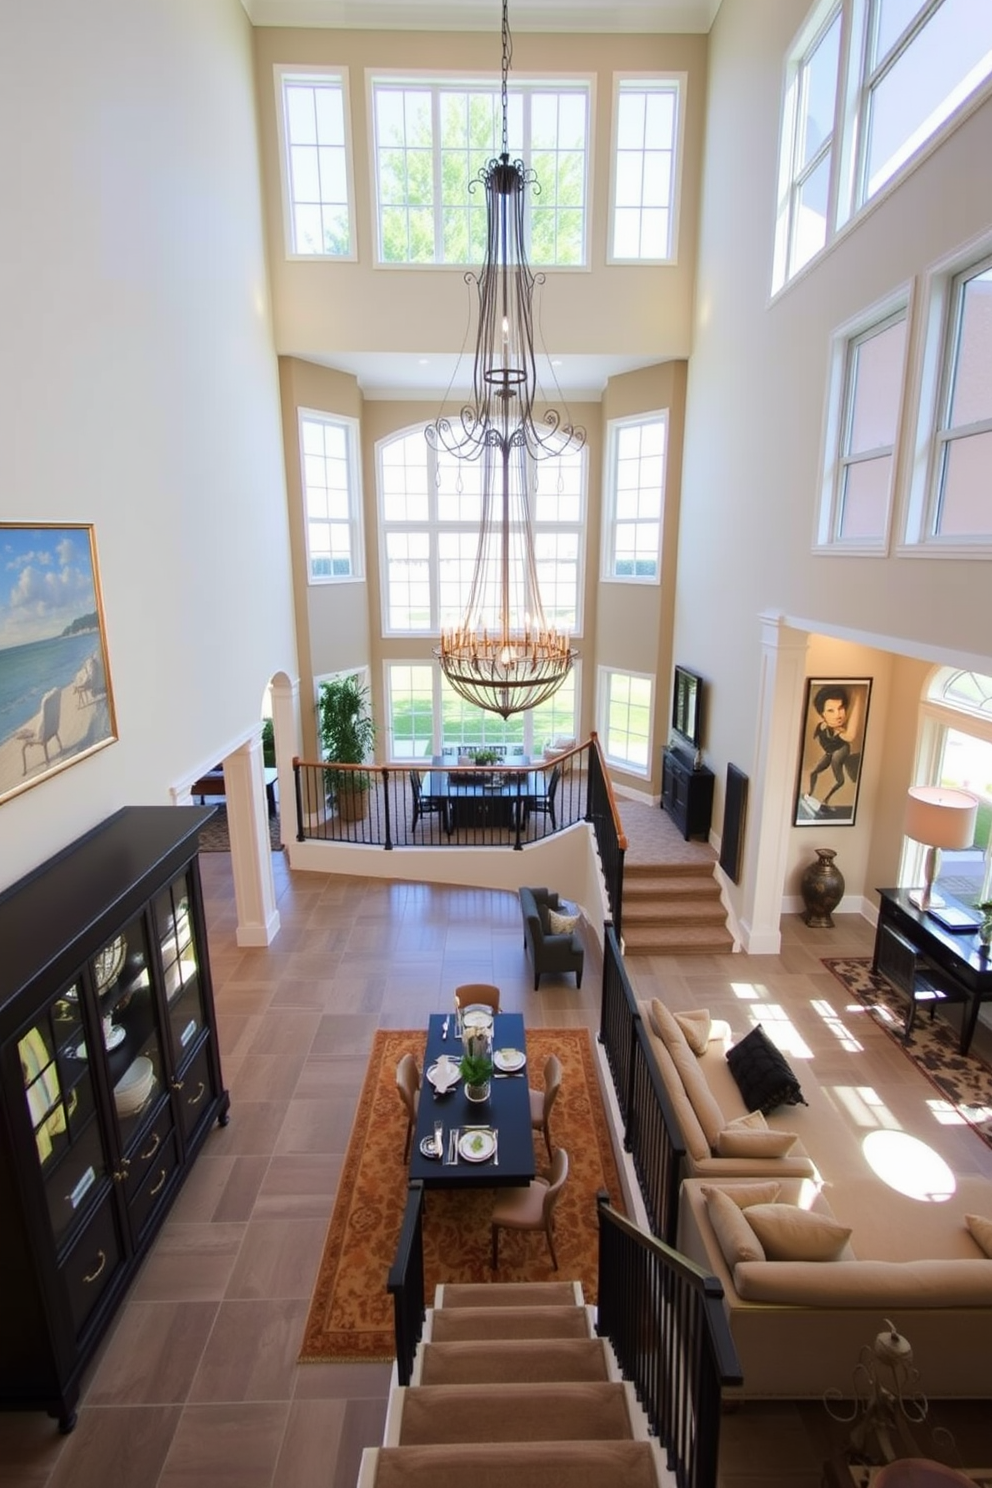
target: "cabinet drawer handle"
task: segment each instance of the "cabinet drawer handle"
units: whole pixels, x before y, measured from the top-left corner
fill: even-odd
[[[192,1106],[196,1105],[202,1098],[205,1092],[205,1083],[201,1081],[199,1084],[197,1094],[188,1098],[188,1104]]]
[[[184,1081],[173,1080],[171,1083],[171,1087],[174,1091],[179,1092],[184,1088]]]
[[[98,1252],[99,1262],[95,1271],[90,1274],[84,1274],[83,1279],[84,1283],[89,1284],[93,1283],[100,1275],[105,1267],[107,1259],[106,1253],[101,1249]]]
[[[150,1160],[154,1155],[161,1143],[160,1135],[157,1132],[153,1134],[153,1139],[151,1145],[148,1150],[140,1154],[141,1159],[144,1161]]]
[[[165,1182],[167,1175],[167,1168],[163,1168],[158,1181],[149,1191],[149,1196],[155,1196],[160,1192]]]

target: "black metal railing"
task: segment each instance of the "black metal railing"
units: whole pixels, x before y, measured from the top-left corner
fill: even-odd
[[[613,924],[619,940],[622,927],[622,901],[624,858],[627,845],[597,734],[593,732],[588,749],[588,817],[594,828]]]
[[[457,754],[417,766],[347,766],[294,759],[298,841],[318,841],[375,846],[388,850],[398,847],[522,847],[590,818],[587,761],[590,745],[580,745],[549,761],[515,763],[512,755],[497,764],[459,764]]]
[[[604,931],[603,977],[599,1035],[610,1069],[622,1120],[624,1146],[630,1155],[653,1234],[669,1245],[676,1244],[679,1196],[686,1150],[678,1120],[665,1089],[620,951],[615,931],[608,923]]]
[[[713,1488],[717,1481],[722,1388],[741,1384],[742,1374],[722,1302],[723,1291],[719,1281],[609,1207],[604,1197],[600,1202],[597,1332],[609,1340],[624,1378],[631,1380],[651,1426],[666,1450],[668,1467],[680,1488]]]
[[[396,1256],[387,1278],[387,1289],[393,1298],[398,1384],[404,1386],[410,1384],[417,1347],[421,1339],[426,1312],[423,1254],[423,1224],[424,1194],[422,1181],[417,1180],[410,1183]]]

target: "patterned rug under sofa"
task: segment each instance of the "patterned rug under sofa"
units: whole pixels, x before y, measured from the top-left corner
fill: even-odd
[[[910,1040],[903,1039],[907,1008],[906,997],[896,991],[885,977],[872,971],[870,958],[823,958],[823,963],[839,982],[865,1006],[874,1019],[929,1081],[988,1145],[992,1147],[992,1068],[973,1052],[963,1055],[958,1050],[958,1033],[938,1016],[931,1019],[926,1007],[918,1008]]]

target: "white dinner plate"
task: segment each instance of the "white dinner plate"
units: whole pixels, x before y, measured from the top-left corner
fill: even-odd
[[[492,1029],[495,1017],[490,1009],[467,1009],[462,1015],[462,1023],[464,1028],[471,1029]]]
[[[524,1052],[514,1048],[508,1047],[495,1050],[493,1056],[494,1063],[498,1069],[504,1072],[513,1072],[522,1069],[526,1063],[526,1056]]]
[[[432,1159],[436,1159],[441,1156],[441,1152],[436,1149],[434,1135],[423,1137],[420,1143],[420,1150],[423,1156]]]
[[[494,1133],[487,1129],[465,1131],[459,1139],[458,1148],[460,1156],[470,1162],[485,1162],[494,1155],[496,1148],[496,1139]]]
[[[442,1092],[452,1088],[460,1081],[461,1075],[457,1061],[446,1055],[442,1055],[439,1060],[430,1066],[427,1071],[427,1079],[437,1091]]]

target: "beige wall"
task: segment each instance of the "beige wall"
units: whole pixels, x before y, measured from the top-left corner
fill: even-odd
[[[809,8],[806,0],[761,5],[758,26],[752,0],[723,0],[710,39],[710,111],[707,123],[695,324],[689,375],[680,529],[675,651],[710,677],[707,747],[717,775],[716,827],[722,822],[724,767],[731,760],[751,776],[759,798],[781,788],[781,808],[763,830],[783,833],[787,892],[813,839],[843,854],[849,894],[872,896],[879,872],[890,881],[901,843],[901,817],[894,803],[909,782],[907,734],[916,730],[901,658],[958,663],[992,675],[988,560],[818,556],[812,553],[830,339],[834,329],[902,283],[912,283],[918,295],[929,264],[992,225],[992,102],[985,103],[773,302],[769,301],[783,63],[789,43]],[[760,615],[777,614],[811,637],[812,670],[877,677],[857,828],[800,834],[788,826],[792,783],[763,781],[764,760],[756,757],[762,672]],[[743,918],[756,886],[746,882],[731,893]],[[802,700],[796,695],[794,712],[798,731]]]
[[[36,0],[0,8],[0,186],[5,231],[0,257],[0,521],[95,524],[120,741],[0,805],[0,885],[9,883],[126,803],[170,803],[170,788],[209,767],[258,727],[266,682],[279,669],[296,672],[282,445],[262,227],[250,28],[239,0],[144,0],[140,6],[93,0],[84,7]]]
[[[500,67],[498,36],[474,33],[457,34],[259,29],[255,33],[259,110],[277,346],[281,354],[328,358],[336,352],[410,352],[424,354],[458,350],[466,327],[466,293],[461,269],[375,268],[374,260],[365,68],[493,73]],[[556,271],[542,306],[542,336],[555,353],[622,353],[654,359],[686,355],[689,349],[699,195],[697,170],[703,135],[707,38],[700,36],[524,35],[514,37],[513,74],[593,75],[596,89],[590,271]],[[280,193],[274,64],[344,66],[349,70],[358,248],[356,263],[287,262]],[[614,71],[680,70],[688,74],[685,155],[677,266],[605,268]]]

